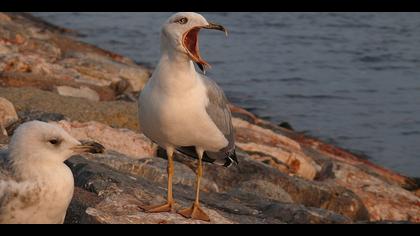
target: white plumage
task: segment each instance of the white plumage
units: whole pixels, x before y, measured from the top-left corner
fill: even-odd
[[[196,200],[192,207],[179,212],[182,216],[209,221],[210,220],[206,213],[199,207],[199,187],[202,174],[202,160],[228,166],[233,162],[237,162],[235,151],[234,139],[232,122],[227,100],[223,92],[217,84],[195,70],[194,61],[203,72],[210,65],[201,58],[198,46],[198,34],[201,29],[214,29],[227,32],[223,26],[209,22],[202,16],[196,13],[188,12],[183,12],[172,15],[164,24],[161,33],[161,58],[152,76],[141,93],[139,99],[139,119],[142,132],[153,141],[166,149],[168,160],[168,199],[166,204],[160,206],[144,207],[147,211],[154,212],[171,211],[174,203],[172,196],[173,154],[176,150],[198,159],[196,191]]]
[[[66,213],[68,207],[72,198],[74,189],[74,179],[71,171],[63,162],[74,154],[87,151],[89,147],[83,145],[58,126],[38,121],[32,121],[21,125],[15,132],[12,138],[5,156],[1,157],[2,169],[0,172],[0,223],[16,223],[20,224],[33,223],[51,223],[56,224],[63,223]]]

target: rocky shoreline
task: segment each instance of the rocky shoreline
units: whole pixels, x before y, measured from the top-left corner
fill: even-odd
[[[175,213],[165,213],[149,214],[142,211],[138,206],[164,202],[166,183],[166,162],[163,152],[138,131],[136,98],[151,74],[151,69],[135,63],[130,59],[79,41],[71,36],[76,32],[47,23],[28,14],[18,13],[0,13],[0,99],[0,124],[10,136],[20,123],[35,119],[57,123],[78,139],[94,140],[104,145],[107,151],[103,154],[92,154],[73,157],[67,163],[75,175],[76,191],[67,215],[66,223],[205,223],[200,221],[188,220]],[[337,147],[293,131],[285,129],[262,119],[236,106],[232,105],[240,165],[229,169],[206,164],[204,168],[202,203],[214,223],[330,223],[383,222],[420,222],[420,190],[415,180],[383,168]],[[193,190],[195,162],[181,155],[176,155],[174,185],[176,208],[184,207],[190,204]],[[0,133],[0,148],[7,148],[8,136]]]

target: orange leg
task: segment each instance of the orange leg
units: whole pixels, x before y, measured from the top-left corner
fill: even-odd
[[[210,221],[209,217],[200,206],[199,201],[200,183],[203,172],[202,167],[202,158],[203,152],[197,151],[198,155],[198,164],[196,176],[196,184],[195,189],[196,193],[195,200],[191,208],[181,209],[183,210],[178,211],[178,213],[187,218],[189,218],[206,221]]]
[[[141,206],[145,211],[150,213],[167,212],[171,212],[173,208],[175,203],[173,198],[172,183],[172,178],[174,173],[173,156],[173,150],[169,149],[167,149],[168,165],[167,169],[168,179],[167,202],[167,203],[161,205],[149,206]]]

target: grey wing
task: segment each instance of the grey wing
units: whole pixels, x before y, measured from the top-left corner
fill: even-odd
[[[203,82],[205,86],[207,91],[207,95],[209,99],[209,103],[206,110],[211,119],[215,124],[219,130],[223,133],[225,137],[228,141],[228,145],[217,152],[205,151],[203,157],[203,161],[219,164],[228,167],[234,162],[237,164],[238,162],[236,155],[235,149],[234,132],[231,116],[231,112],[228,106],[228,101],[223,91],[215,82],[203,75],[200,75]],[[177,150],[193,158],[198,158],[194,147],[190,146],[188,147],[178,147]]]
[[[231,113],[229,108],[227,99],[223,91],[215,82],[208,78],[203,75],[202,76],[203,81],[207,90],[207,95],[209,99],[209,103],[206,109],[207,113],[218,128],[224,135],[229,142],[229,146],[233,146],[234,144],[233,127],[231,119]]]
[[[209,99],[209,103],[206,109],[207,113],[218,128],[224,135],[228,142],[228,146],[222,149],[218,152],[207,152],[207,154],[210,158],[218,160],[222,159],[226,160],[225,166],[229,166],[233,162],[238,162],[236,156],[235,150],[234,129],[232,123],[232,117],[231,112],[228,105],[228,101],[223,91],[215,82],[203,75],[200,75],[203,81],[207,90],[207,95]]]

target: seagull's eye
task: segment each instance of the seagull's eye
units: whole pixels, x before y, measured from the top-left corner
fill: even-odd
[[[177,23],[184,24],[185,24],[189,21],[188,20],[186,17],[182,17],[184,18],[179,18],[181,19],[177,20]]]
[[[50,144],[55,145],[59,145],[61,142],[61,140],[57,139],[52,139],[48,141]]]

